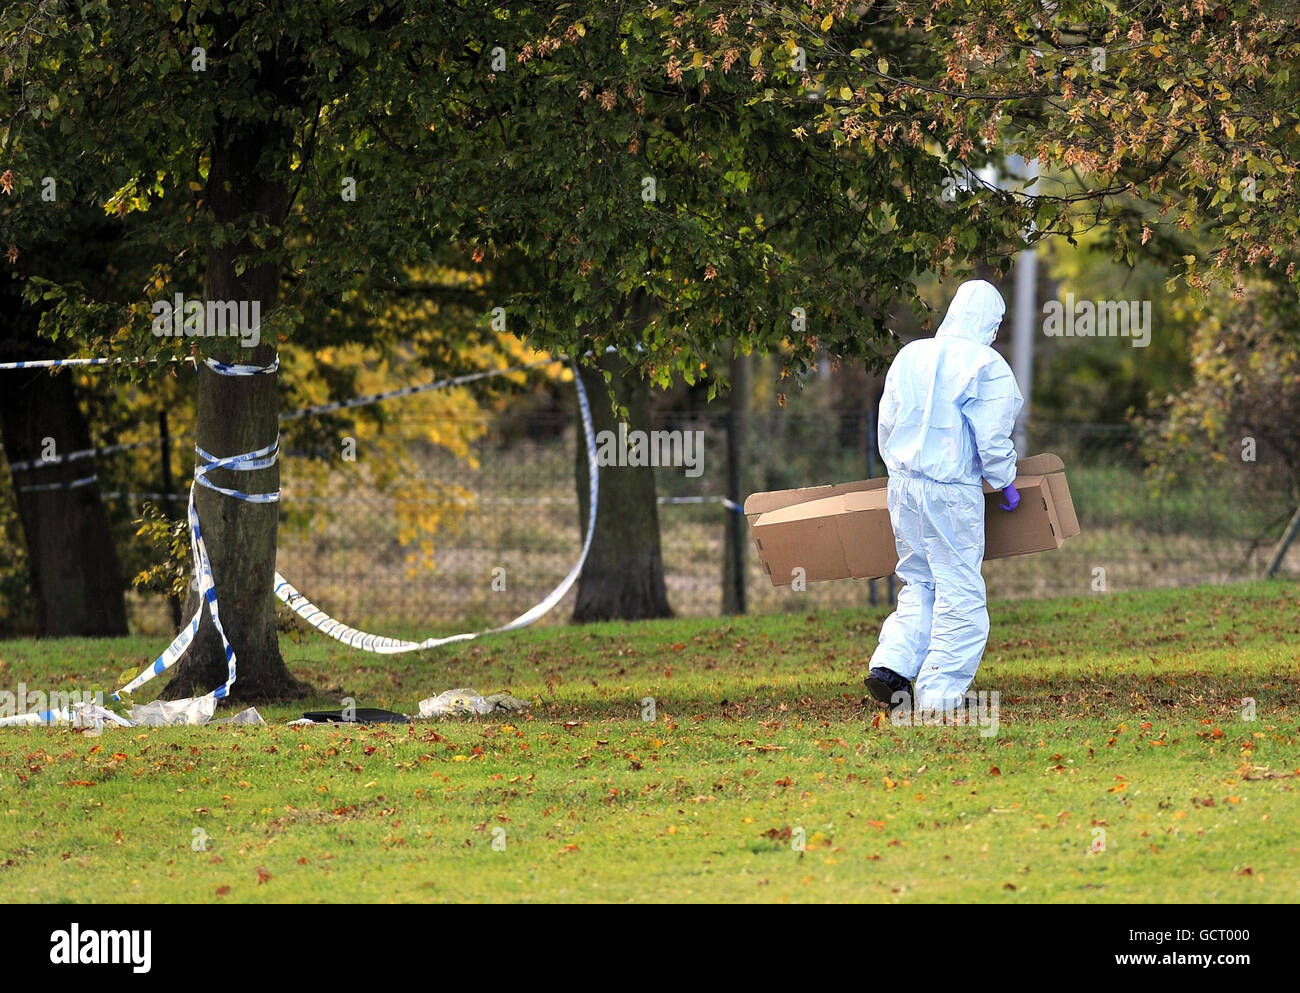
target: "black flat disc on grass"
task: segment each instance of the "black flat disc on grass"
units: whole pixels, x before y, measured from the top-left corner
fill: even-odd
[[[409,723],[410,719],[404,715],[385,710],[373,708],[358,708],[345,715],[344,711],[303,712],[303,717],[317,723],[352,723],[363,724],[386,723]]]

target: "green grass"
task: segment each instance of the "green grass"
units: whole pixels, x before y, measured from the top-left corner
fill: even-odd
[[[418,698],[459,685],[510,690],[536,703],[529,718],[348,729],[282,725],[304,707],[263,709],[271,726],[104,730],[99,738],[59,729],[0,730],[0,893],[8,901],[388,901],[392,900],[645,901],[1292,901],[1300,890],[1300,748],[1300,595],[1291,583],[1256,584],[992,604],[993,636],[975,688],[1000,692],[1000,726],[993,737],[969,727],[895,727],[863,706],[861,685],[883,610],[541,629],[487,639],[416,657],[366,657],[309,634],[282,646],[295,673],[326,689],[311,703],[337,707],[344,690],[362,705],[414,711]],[[108,686],[163,647],[155,639],[0,643],[0,689]],[[656,699],[658,721],[643,723],[639,700]],[[1243,697],[1256,700],[1256,722],[1242,720]],[[504,829],[505,851],[491,846],[496,828]],[[792,849],[801,828],[807,850]]]

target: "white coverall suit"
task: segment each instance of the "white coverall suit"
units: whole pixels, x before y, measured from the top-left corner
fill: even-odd
[[[980,477],[999,490],[1014,482],[1017,457],[1010,434],[1023,402],[1010,367],[991,346],[1006,307],[997,289],[984,280],[971,280],[959,287],[935,336],[911,342],[901,349],[888,371],[879,416],[879,447],[889,471],[888,504],[899,557],[897,573],[904,582],[894,612],[884,623],[870,666],[887,668],[913,682],[917,709],[949,709],[959,706],[978,669],[990,629],[981,569],[985,539],[985,501]]]

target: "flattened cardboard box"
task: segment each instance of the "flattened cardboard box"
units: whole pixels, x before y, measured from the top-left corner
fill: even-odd
[[[887,476],[870,480],[752,494],[745,502],[744,509],[761,562],[775,586],[790,585],[801,567],[808,582],[847,578],[868,579],[890,576],[897,566],[897,554],[887,504]],[[1019,460],[1015,484],[1022,497],[1018,510],[1009,513],[1000,509],[1001,493],[986,484],[985,560],[1058,548],[1080,531],[1065,475],[1063,461],[1055,454],[1046,453]]]

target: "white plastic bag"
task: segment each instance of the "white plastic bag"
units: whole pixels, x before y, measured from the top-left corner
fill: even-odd
[[[265,725],[265,721],[255,707],[250,707],[232,716],[216,722],[218,724],[244,724]]]
[[[167,701],[159,700],[131,707],[129,712],[131,720],[138,724],[148,726],[203,725],[208,723],[215,712],[216,700],[210,696]]]

